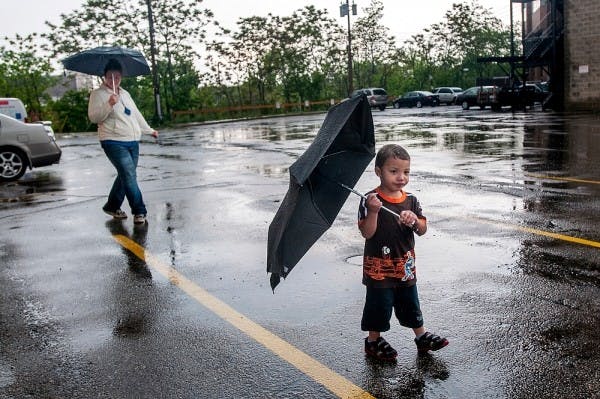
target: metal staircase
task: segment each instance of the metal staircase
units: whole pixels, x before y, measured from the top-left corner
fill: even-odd
[[[482,57],[477,60],[481,62],[509,63],[510,67],[510,77],[513,82],[524,82],[530,80],[532,73],[536,68],[540,68],[549,82],[550,93],[543,103],[543,108],[551,108],[559,111],[564,105],[564,0],[510,0],[511,12],[511,34],[514,26],[512,7],[516,3],[521,5],[521,17],[529,20],[529,26],[526,32],[524,23],[522,30],[522,55],[515,54],[514,39],[511,47],[512,51],[511,57]],[[537,6],[538,20],[533,27],[533,6]]]

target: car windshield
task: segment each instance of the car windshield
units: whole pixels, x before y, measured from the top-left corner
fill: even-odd
[[[452,87],[451,89],[455,92],[462,92],[463,90],[462,88],[458,87]]]
[[[382,89],[374,89],[373,91],[374,95],[387,95],[386,91]]]

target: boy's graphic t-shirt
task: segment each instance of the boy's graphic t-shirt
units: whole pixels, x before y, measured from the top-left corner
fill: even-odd
[[[365,240],[363,260],[363,284],[379,287],[413,286],[416,282],[415,253],[414,248],[415,240],[413,231],[411,227],[400,224],[395,216],[384,210],[379,210],[376,233],[369,239]],[[378,188],[366,194],[376,193],[378,197],[385,207],[399,214],[406,209],[415,213],[419,219],[426,219],[422,212],[422,208],[414,195],[403,191],[401,197],[395,198],[388,197],[381,193]],[[361,199],[358,216],[359,225],[367,215],[366,199]]]

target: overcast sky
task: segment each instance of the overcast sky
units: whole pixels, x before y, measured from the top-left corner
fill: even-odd
[[[86,0],[0,0],[0,15],[2,19],[0,26],[0,37],[8,36],[12,37],[17,33],[24,35],[35,32],[47,32],[44,21],[49,21],[56,24],[61,22],[60,13],[70,13],[81,6]],[[339,18],[339,8],[340,0],[203,0],[205,7],[211,9],[220,23],[229,28],[235,28],[235,24],[238,18],[255,15],[266,16],[269,12],[276,15],[289,15],[294,11],[307,5],[312,4],[318,8],[326,8],[332,17],[338,20],[341,25],[346,26],[346,18]],[[401,43],[424,28],[441,21],[445,12],[451,8],[452,3],[459,2],[464,0],[383,0],[384,8],[384,15],[383,24],[389,28],[391,33]],[[510,22],[510,0],[479,0],[479,3],[507,24]],[[364,14],[362,8],[367,7],[371,0],[355,0],[358,7],[359,16]]]

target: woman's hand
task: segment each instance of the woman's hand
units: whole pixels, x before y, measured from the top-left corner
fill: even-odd
[[[119,99],[118,95],[114,94],[111,94],[108,101],[109,105],[112,107],[117,103]]]

